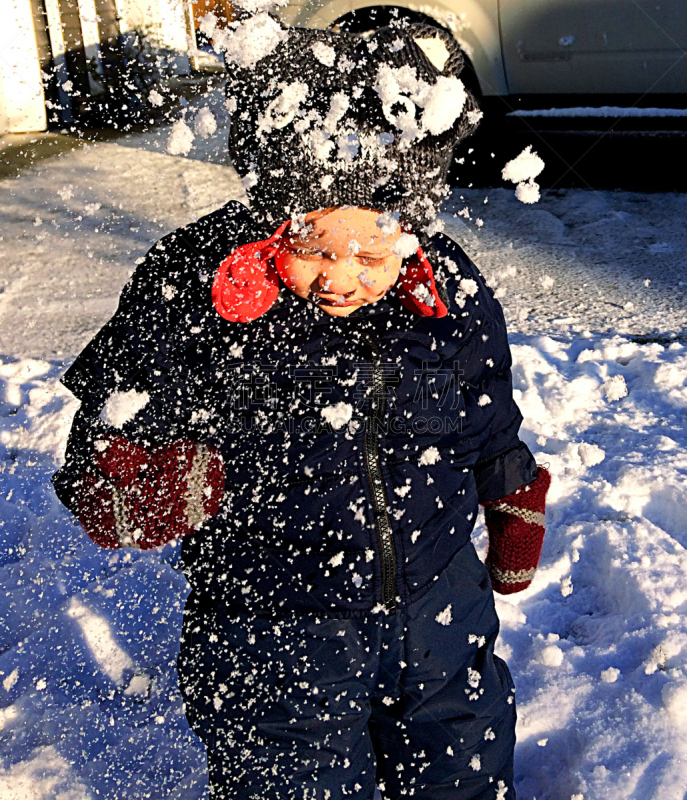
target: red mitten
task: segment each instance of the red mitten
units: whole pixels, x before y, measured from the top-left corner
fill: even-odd
[[[489,547],[486,562],[494,590],[502,594],[509,594],[524,590],[532,581],[539,561],[545,532],[545,501],[551,479],[549,471],[539,466],[535,482],[522,486],[505,498],[484,503],[486,524],[489,535]]]
[[[151,549],[178,537],[192,533],[219,510],[224,488],[225,471],[221,455],[209,446],[185,440],[154,448],[143,448],[118,435],[112,439],[97,442],[94,460],[101,474],[85,473],[79,488],[79,519],[91,538],[102,547],[115,548],[126,546],[142,549]]]

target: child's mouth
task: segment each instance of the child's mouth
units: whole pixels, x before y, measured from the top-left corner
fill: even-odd
[[[360,303],[360,299],[355,299],[343,301],[339,301],[329,298],[324,297],[321,295],[315,295],[316,301],[318,304],[325,305],[333,307],[349,307]]]

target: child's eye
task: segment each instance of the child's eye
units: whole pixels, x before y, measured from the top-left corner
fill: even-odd
[[[307,260],[310,259],[319,259],[323,257],[323,253],[321,251],[309,249],[303,249],[293,245],[289,247],[290,252],[299,258]]]
[[[367,266],[371,266],[382,265],[386,262],[387,256],[379,257],[361,256],[357,256],[357,260],[362,264]]]

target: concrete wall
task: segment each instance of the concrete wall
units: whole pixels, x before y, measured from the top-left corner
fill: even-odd
[[[42,82],[30,0],[0,0],[0,18],[2,22],[0,29],[0,133],[13,132],[40,131],[45,130],[47,123]]]

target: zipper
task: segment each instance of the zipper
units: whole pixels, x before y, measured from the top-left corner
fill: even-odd
[[[397,579],[397,559],[390,520],[387,508],[387,495],[382,473],[379,455],[379,439],[378,432],[383,421],[386,408],[386,391],[381,354],[378,346],[370,336],[365,337],[372,355],[370,361],[372,370],[371,385],[370,414],[364,429],[363,449],[366,472],[373,504],[373,511],[378,542],[381,556],[382,602],[388,615],[393,615],[396,611]]]

